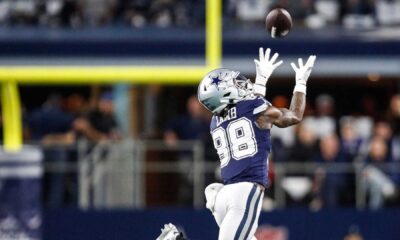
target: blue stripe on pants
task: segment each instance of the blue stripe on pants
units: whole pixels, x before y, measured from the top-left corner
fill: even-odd
[[[257,209],[258,211],[258,206],[259,202],[263,195],[261,191],[259,198],[258,196],[258,198],[256,202],[255,207],[251,221],[251,222],[247,231],[244,239],[247,239],[250,232],[252,228],[258,212]]]
[[[237,240],[239,239],[240,234],[242,231],[248,217],[249,209],[251,201],[257,188],[256,185],[254,185],[251,190],[247,200],[246,205],[245,211],[239,226],[236,232],[234,239]]]

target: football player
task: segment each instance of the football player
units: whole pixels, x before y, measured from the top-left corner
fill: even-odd
[[[278,60],[278,52],[270,57],[271,50],[269,48],[264,52],[263,48],[259,48],[259,60],[254,60],[256,67],[256,78],[254,84],[237,71],[222,68],[214,70],[207,74],[200,83],[198,89],[198,99],[213,115],[210,126],[210,130],[216,150],[220,159],[221,173],[223,180],[223,184],[217,183],[210,184],[205,191],[207,202],[206,207],[211,210],[220,229],[218,240],[244,240],[255,239],[254,235],[257,227],[265,188],[268,186],[268,157],[271,150],[271,141],[270,130],[273,125],[280,127],[287,127],[299,123],[302,119],[305,107],[306,85],[314,64],[316,56],[310,56],[304,65],[302,58],[298,58],[298,65],[290,63],[295,73],[295,85],[291,102],[289,109],[275,107],[265,100],[266,85],[274,70],[284,62]]]
[[[211,210],[220,228],[219,235],[219,240],[248,239],[253,239],[258,223],[258,219],[261,209],[262,200],[265,188],[268,184],[268,156],[271,150],[271,143],[270,130],[273,125],[280,127],[287,127],[299,123],[302,119],[305,107],[306,85],[315,61],[316,56],[310,56],[305,65],[302,60],[298,58],[298,66],[291,64],[295,72],[296,80],[290,107],[289,109],[276,108],[265,100],[266,85],[274,70],[281,65],[282,61],[277,62],[278,54],[276,53],[270,58],[271,49],[264,50],[260,47],[259,54],[259,60],[255,60],[256,68],[256,79],[254,84],[238,72],[227,69],[217,69],[207,74],[200,84],[198,90],[199,101],[214,114],[210,128],[215,147],[220,158],[221,172],[224,184],[213,183],[206,188],[207,207]]]

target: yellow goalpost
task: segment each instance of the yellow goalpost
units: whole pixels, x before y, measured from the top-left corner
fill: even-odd
[[[212,69],[220,67],[222,55],[222,0],[206,0],[206,50],[205,54],[206,64],[203,66],[138,66],[0,66],[0,77],[2,104],[4,132],[4,149],[7,151],[17,151],[21,149],[22,145],[22,124],[18,84],[68,84],[121,83],[147,84],[151,83],[162,84],[193,84],[198,82],[206,73]]]

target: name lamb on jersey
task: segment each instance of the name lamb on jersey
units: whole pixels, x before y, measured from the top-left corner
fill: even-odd
[[[237,114],[236,107],[232,107],[228,112],[226,116],[225,117],[217,116],[216,117],[216,123],[217,123],[216,125],[217,127],[221,125],[223,122],[237,118]]]

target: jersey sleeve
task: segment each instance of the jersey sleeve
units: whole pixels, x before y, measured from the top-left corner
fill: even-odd
[[[271,105],[267,100],[262,97],[257,97],[254,101],[254,106],[252,114],[255,115],[256,115],[264,111]]]
[[[249,99],[241,102],[240,103],[238,106],[238,111],[243,114],[247,114],[256,115],[266,110],[272,104],[262,97],[259,96],[253,99]]]

